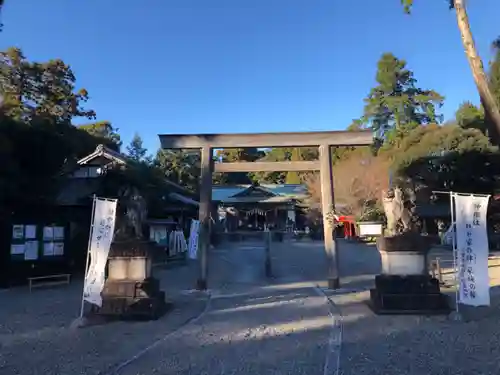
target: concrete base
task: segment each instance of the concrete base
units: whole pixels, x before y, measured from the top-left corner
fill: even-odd
[[[164,292],[160,292],[153,297],[139,298],[115,297],[109,297],[103,298],[103,302],[102,307],[94,307],[94,313],[112,320],[156,320],[163,316],[171,306],[171,303],[166,302]]]
[[[440,293],[439,284],[437,280],[427,275],[412,275],[408,276],[388,275],[378,275],[375,279],[375,288],[370,290],[370,306],[376,314],[416,314],[420,315],[443,314],[448,314],[450,311],[447,299],[445,295]]]
[[[266,258],[265,267],[265,273],[268,278],[272,277],[272,273],[271,260],[268,258]]]
[[[332,290],[336,290],[340,288],[340,281],[338,277],[333,277],[335,278],[328,278],[328,288]]]
[[[201,279],[200,277],[197,281],[196,285],[196,289],[200,291],[204,291],[207,290],[207,283],[206,279]]]

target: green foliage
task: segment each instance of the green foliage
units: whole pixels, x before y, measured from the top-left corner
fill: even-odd
[[[361,215],[358,216],[354,219],[359,222],[365,221],[366,222],[370,221],[379,222],[383,222],[385,219],[385,214],[379,202],[366,202],[366,206]]]
[[[134,162],[144,161],[146,157],[147,153],[147,149],[143,147],[143,141],[139,134],[135,133],[130,143],[127,147],[127,153],[130,159],[131,158]]]
[[[103,139],[72,125],[72,120],[80,117],[91,118],[95,117],[95,112],[82,107],[88,98],[86,90],[75,89],[75,77],[69,66],[57,59],[46,62],[29,62],[19,48],[11,48],[0,53],[0,93],[3,99],[0,109],[0,165],[6,167],[0,169],[0,206],[8,210],[13,210],[19,207],[52,202],[58,187],[58,178],[65,162],[72,161],[92,152]]]
[[[29,124],[4,116],[0,116],[0,164],[6,168],[0,168],[0,203],[12,208],[20,204],[28,205],[34,202],[40,203],[52,201],[57,190],[58,176],[66,161],[79,158],[93,151],[97,144],[96,140],[90,135],[67,124],[55,124],[48,120],[32,120]]]
[[[99,139],[99,142],[117,151],[119,151],[122,144],[120,136],[118,132],[119,129],[113,127],[109,121],[99,121],[91,123],[80,125],[79,124],[78,128],[88,133],[94,137]]]
[[[301,173],[297,172],[290,172],[290,171],[286,173],[286,177],[285,182],[287,184],[300,184],[302,181],[301,177]],[[296,148],[292,150],[291,155],[291,161],[299,161],[303,160],[302,157],[300,148]]]
[[[84,89],[75,90],[75,77],[70,67],[61,60],[56,59],[41,63],[28,61],[19,48],[10,48],[0,54],[0,69],[1,83],[0,92],[4,99],[3,110],[6,115],[17,120],[28,121],[35,118],[42,118],[58,123],[63,122],[70,123],[74,118],[83,117],[91,119],[95,118],[95,111],[84,109],[82,105],[88,100],[88,92]]]
[[[416,161],[422,158],[433,157],[440,157],[449,152],[454,152],[460,154],[471,151],[484,152],[493,152],[497,149],[491,145],[488,138],[480,131],[472,128],[466,129],[456,125],[448,125],[442,126],[431,125],[427,126],[421,126],[415,129],[410,133],[397,145],[386,151],[386,155],[392,159],[394,171],[399,171],[407,167]]]
[[[279,171],[275,172],[257,172],[252,175],[254,181],[261,183],[275,183],[277,184],[284,183],[286,178],[286,172]],[[283,148],[276,148],[267,150],[265,156],[260,160],[269,162],[290,160],[291,154],[291,149]]]
[[[412,10],[414,2],[414,0],[400,0],[401,3],[403,7],[405,13],[410,14]],[[454,7],[454,0],[444,0],[448,5],[450,9],[453,9]]]
[[[406,69],[406,62],[389,53],[384,53],[378,62],[376,78],[377,84],[370,92],[366,99],[362,122],[371,126],[378,138],[383,140],[390,145],[400,139],[420,125],[438,122],[442,119],[435,109],[441,107],[444,99],[441,95],[432,90],[426,90],[416,86],[417,82],[412,71]]]
[[[181,150],[169,150],[159,149],[153,161],[153,166],[158,169],[161,174],[166,178],[194,192],[199,191],[200,161],[200,154]]]
[[[260,151],[256,148],[237,148],[235,149],[221,149],[216,151],[216,161],[221,162],[253,162],[265,156],[265,151]],[[218,173],[214,175],[214,183],[219,184],[248,184],[256,181],[253,173],[237,172],[235,173]]]
[[[418,127],[405,138],[398,146],[386,152],[386,156],[390,157],[392,161],[392,167],[398,178],[411,181],[418,188],[439,189],[469,192],[477,192],[492,191],[496,189],[498,172],[495,168],[500,166],[498,162],[498,149],[491,144],[487,136],[477,129],[471,128],[465,129],[457,125],[435,126]]]
[[[465,129],[472,128],[477,129],[486,134],[486,125],[484,116],[484,112],[483,108],[476,106],[470,102],[463,102],[460,106],[455,115],[457,125]]]
[[[498,104],[500,104],[500,36],[492,44],[494,55],[493,59],[490,63],[488,75],[490,88]]]
[[[269,162],[278,161],[289,161],[293,160],[297,161],[304,160],[306,161],[311,160],[317,160],[318,156],[318,152],[317,148],[307,147],[300,147],[296,148],[275,148],[267,150],[264,155],[260,160]],[[261,183],[273,183],[277,184],[288,183],[298,184],[304,181],[307,175],[306,173],[300,172],[289,172],[280,171],[276,172],[257,172],[251,175],[253,181]]]
[[[408,15],[411,11],[413,6],[413,0],[400,0],[402,5],[403,5],[404,10]]]
[[[126,168],[118,168],[110,170],[106,176],[104,187],[100,193],[108,197],[114,197],[119,198],[117,194],[123,186],[135,186],[146,200],[148,207],[148,217],[163,217],[165,208],[172,207],[172,201],[168,198],[168,194],[173,188],[167,184],[165,177],[160,169],[154,167],[146,161],[139,161],[131,159],[127,164]]]

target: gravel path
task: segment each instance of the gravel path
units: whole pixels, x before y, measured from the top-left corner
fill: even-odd
[[[132,362],[119,367],[112,373],[122,375],[171,374],[334,374],[338,363],[338,351],[334,345],[339,343],[339,327],[332,317],[332,306],[325,297],[313,286],[317,283],[323,283],[325,278],[324,250],[320,243],[284,243],[273,246],[273,280],[265,280],[263,252],[257,245],[227,245],[223,248],[212,251],[211,270],[217,269],[217,274],[211,273],[212,298],[209,309],[199,320],[166,337],[156,346]]]
[[[322,243],[304,242],[275,244],[272,250],[274,278],[265,279],[263,250],[257,244],[229,245],[212,250],[210,258],[209,286],[212,297],[207,308],[205,294],[185,293],[194,286],[197,270],[195,265],[169,270],[156,270],[163,287],[176,302],[176,309],[159,321],[140,323],[116,323],[70,331],[67,326],[77,311],[80,287],[76,284],[67,289],[38,291],[30,295],[22,291],[0,293],[0,374],[102,374],[136,375],[163,374],[292,374],[337,374],[337,364],[344,375],[375,374],[429,374],[499,374],[500,296],[492,294],[492,306],[487,313],[469,322],[458,322],[442,317],[376,316],[366,306],[367,292],[380,268],[380,259],[374,246],[339,241],[342,290],[328,293],[332,305],[313,286],[317,284],[324,285],[326,270]]]
[[[456,374],[500,374],[500,366],[497,358],[500,356],[498,318],[499,309],[494,316],[467,323],[454,321],[446,317],[388,316],[375,316],[365,304],[368,292],[350,294],[340,295],[331,297],[343,315],[343,335],[340,366],[342,375],[375,374],[419,375]]]
[[[121,375],[160,374],[322,374],[324,365],[331,324],[328,307],[323,296],[318,296],[312,288],[291,289],[277,293],[275,291],[255,293],[247,296],[236,296],[225,298],[215,298],[211,303],[211,308],[201,319],[170,336],[160,345],[126,367],[116,373]]]
[[[68,327],[76,316],[78,316],[81,287],[81,283],[76,282],[68,287],[40,290],[30,293],[22,288],[3,292],[0,296],[0,374],[18,375],[39,374],[96,374],[105,372],[117,364],[131,357],[144,348],[202,313],[206,305],[206,294],[184,294],[183,290],[190,289],[194,282],[197,269],[192,265],[169,270],[160,270],[155,273],[161,280],[163,289],[174,303],[174,309],[158,321],[133,323],[119,322],[73,330]]]
[[[285,272],[270,282],[265,278],[263,249],[252,245],[240,246],[228,246],[212,251],[210,258],[209,286],[213,295],[209,310],[206,310],[206,294],[188,293],[194,284],[197,270],[196,265],[172,270],[157,270],[156,274],[162,281],[162,287],[175,302],[176,309],[158,321],[138,323],[120,322],[71,331],[68,326],[78,313],[81,285],[75,283],[66,288],[35,291],[31,295],[20,288],[0,294],[0,314],[2,325],[0,335],[0,374],[110,374],[132,358],[137,358],[117,373],[140,373],[149,374],[157,371],[168,374],[198,373],[223,374],[227,373],[320,374],[323,370],[332,323],[326,298],[318,294],[304,273],[299,277],[304,286],[290,285],[283,282],[292,275]],[[136,355],[155,343],[154,347],[140,356]],[[187,322],[203,313],[207,312],[198,320]],[[274,255],[283,256],[281,247]],[[291,269],[282,264],[283,270]],[[297,259],[292,255],[288,261]],[[313,263],[318,261],[311,257]]]
[[[498,360],[500,354],[500,328],[497,320],[500,315],[500,294],[492,289],[492,306],[488,308],[476,309],[465,315],[468,321],[455,321],[446,316],[432,317],[410,316],[375,316],[366,304],[369,294],[366,290],[371,283],[367,282],[364,286],[353,291],[343,290],[328,293],[337,313],[337,319],[342,320],[342,341],[340,347],[340,373],[344,375],[375,374],[391,375],[478,374],[500,374],[500,364]],[[344,244],[344,249],[349,245],[352,252],[363,253],[364,262],[354,256],[350,261],[352,266],[359,261],[358,266],[352,273],[363,274],[377,273],[376,267],[372,267],[365,262],[376,257],[376,253],[368,255],[377,250],[373,248]],[[349,258],[344,251],[344,259]]]

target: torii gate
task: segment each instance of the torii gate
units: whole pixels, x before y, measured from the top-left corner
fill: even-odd
[[[219,134],[171,134],[159,135],[162,149],[197,149],[201,151],[200,205],[199,209],[200,231],[199,237],[200,273],[197,283],[197,288],[204,291],[207,287],[208,260],[207,255],[209,243],[209,227],[212,195],[212,172],[247,172],[304,171],[320,171],[322,206],[325,248],[328,260],[328,286],[332,289],[339,288],[338,256],[334,234],[333,225],[328,218],[329,213],[334,212],[334,192],[331,146],[367,146],[372,144],[373,136],[370,130],[364,131],[332,131],[310,132]],[[213,156],[214,149],[235,148],[277,148],[280,147],[319,147],[319,160],[315,161],[248,162],[216,163],[214,169]]]

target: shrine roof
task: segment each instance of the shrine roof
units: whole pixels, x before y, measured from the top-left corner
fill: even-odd
[[[105,146],[101,144],[96,147],[94,152],[84,157],[77,161],[77,164],[81,165],[86,164],[90,161],[95,159],[99,157],[103,157],[111,161],[124,165],[128,162],[124,155]]]
[[[243,184],[239,185],[225,185],[213,186],[212,191],[212,201],[237,202],[263,202],[271,203],[284,202],[293,199],[303,199],[307,194],[307,188],[305,185],[297,184],[264,184],[258,185]],[[262,190],[262,195],[260,198],[256,196],[244,196],[252,190]]]

